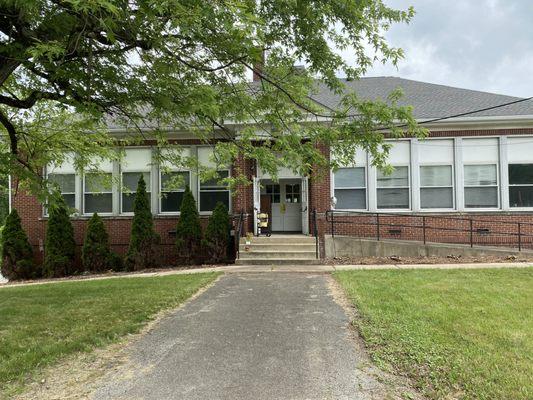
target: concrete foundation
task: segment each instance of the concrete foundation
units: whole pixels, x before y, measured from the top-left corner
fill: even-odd
[[[385,240],[380,241],[346,236],[337,236],[325,235],[325,258],[344,257],[356,258],[359,257],[387,257],[392,256],[415,257],[431,256],[444,257],[449,255],[466,256],[491,256],[526,255],[533,256],[533,251],[529,250],[525,250],[520,252],[516,249],[499,247],[481,246],[471,248],[469,245],[457,244],[433,243],[424,243],[415,241]]]

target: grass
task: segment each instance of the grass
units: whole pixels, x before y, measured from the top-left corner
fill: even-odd
[[[120,278],[101,280],[70,282],[4,288],[0,289],[0,396],[4,395],[9,396],[22,390],[25,382],[31,378],[35,379],[43,368],[70,354],[88,351],[114,342],[127,334],[137,332],[161,310],[176,307],[204,286],[213,281],[219,274],[213,273],[153,277]]]
[[[437,399],[503,399],[524,400],[533,398],[533,268],[523,269],[471,270],[352,271],[340,272],[334,274],[358,310],[359,316],[355,322],[375,362],[383,368],[399,372],[411,377],[424,395]]]

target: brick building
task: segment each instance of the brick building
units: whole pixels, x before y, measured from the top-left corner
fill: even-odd
[[[511,97],[389,77],[377,77],[346,83],[348,90],[355,90],[361,98],[384,99],[391,90],[401,86],[404,92],[402,103],[412,105],[415,117],[430,130],[430,137],[424,140],[409,138],[393,140],[389,161],[395,168],[393,175],[385,175],[375,168],[369,155],[360,151],[351,164],[320,178],[300,176],[287,169],[280,169],[278,182],[274,182],[255,161],[240,158],[219,171],[221,176],[244,172],[254,185],[238,187],[235,194],[215,181],[201,182],[195,170],[174,169],[171,165],[158,165],[153,154],[159,150],[148,142],[141,146],[127,148],[123,162],[101,162],[100,171],[123,182],[94,190],[90,174],[78,174],[70,162],[47,168],[48,177],[59,183],[66,201],[78,212],[72,217],[77,242],[81,247],[88,218],[94,211],[103,216],[115,251],[124,252],[128,244],[132,213],[133,195],[121,191],[120,187],[126,187],[134,191],[139,177],[143,175],[148,185],[156,228],[162,239],[160,249],[165,264],[172,264],[175,258],[173,231],[179,217],[179,204],[184,189],[168,188],[165,184],[179,174],[194,193],[202,219],[206,220],[217,201],[223,201],[234,214],[244,213],[244,231],[254,231],[254,218],[258,210],[269,212],[273,232],[314,233],[315,210],[319,236],[330,233],[375,236],[375,221],[377,213],[382,213],[381,222],[384,226],[410,225],[401,229],[383,229],[381,236],[420,240],[421,229],[417,227],[422,219],[431,221],[424,238],[437,241],[466,242],[475,227],[478,243],[492,229],[501,233],[500,244],[516,241],[516,230],[533,231],[527,223],[533,224],[533,101]],[[38,255],[42,259],[47,210],[33,197],[21,191],[11,192],[11,205],[18,209],[30,240]],[[209,145],[175,134],[171,139],[183,145],[185,152],[208,164],[212,150]],[[339,98],[323,86],[314,97],[317,102],[332,109],[338,104]],[[333,228],[326,216],[330,209],[346,212],[341,223]],[[465,113],[469,115],[434,121],[433,119]],[[329,157],[335,157],[324,146],[321,150]],[[120,134],[122,128],[110,126],[111,131]],[[435,226],[451,228],[447,230],[436,230]],[[513,102],[505,107],[492,107]]]

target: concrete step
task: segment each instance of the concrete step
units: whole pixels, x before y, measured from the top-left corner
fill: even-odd
[[[288,258],[268,259],[264,258],[256,259],[248,259],[238,258],[235,263],[237,265],[286,265],[315,265],[323,263],[318,259],[302,259]]]
[[[288,235],[284,235],[282,236],[276,236],[266,237],[262,236],[258,237],[253,237],[251,240],[251,245],[258,244],[315,244],[315,238],[311,236],[297,235],[292,236]],[[246,244],[246,238],[240,238],[240,244]]]
[[[316,255],[315,251],[292,251],[288,252],[274,251],[246,251],[244,252],[240,252],[239,257],[242,259],[262,259],[260,258],[269,259],[315,259]]]
[[[242,252],[245,252],[245,248],[249,248],[249,252],[259,251],[263,251],[274,250],[283,252],[290,251],[315,251],[316,245],[315,243],[299,243],[295,244],[291,243],[264,243],[255,243],[248,245],[241,243],[238,249]]]

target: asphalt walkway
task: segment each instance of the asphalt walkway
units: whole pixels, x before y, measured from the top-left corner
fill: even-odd
[[[115,371],[93,395],[92,399],[230,399],[234,400],[245,399],[371,399],[400,398],[393,393],[398,391],[370,366],[365,352],[356,339],[343,308],[335,301],[330,276],[326,274],[299,274],[285,273],[255,274],[226,274],[213,286],[159,323],[128,350],[129,362]]]

